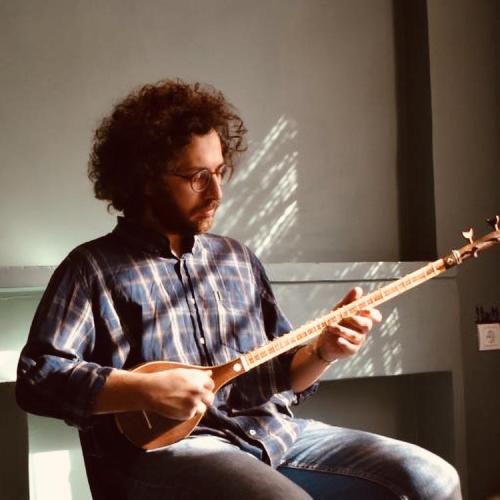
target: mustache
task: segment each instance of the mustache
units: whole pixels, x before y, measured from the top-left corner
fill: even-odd
[[[220,205],[220,201],[213,200],[209,202],[204,204],[197,209],[201,211],[210,210],[216,210]]]

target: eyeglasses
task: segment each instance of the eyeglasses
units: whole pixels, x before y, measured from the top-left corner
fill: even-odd
[[[212,172],[208,169],[201,169],[192,174],[167,173],[167,175],[177,176],[186,179],[190,181],[192,189],[196,192],[203,192],[208,188],[212,176],[216,175],[220,185],[225,185],[230,180],[232,173],[232,168],[226,165],[222,165]]]

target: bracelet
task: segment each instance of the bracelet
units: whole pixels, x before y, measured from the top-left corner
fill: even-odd
[[[321,361],[329,365],[335,361],[335,359],[331,360],[326,359],[321,353],[321,352],[318,345],[316,344],[310,344],[312,349],[312,351],[317,358]]]

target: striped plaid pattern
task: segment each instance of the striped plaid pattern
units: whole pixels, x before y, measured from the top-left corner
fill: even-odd
[[[102,417],[91,416],[93,401],[112,368],[130,368],[145,361],[166,360],[199,365],[213,365],[226,362],[289,331],[291,326],[278,308],[262,265],[246,247],[229,238],[206,234],[194,236],[191,250],[178,259],[171,253],[166,239],[120,217],[118,225],[112,233],[74,249],[54,273],[35,315],[28,340],[19,361],[17,390],[19,402],[31,412],[64,419],[70,424],[91,429]],[[289,407],[298,399],[290,389],[289,366],[293,353],[287,353],[239,377],[219,391],[215,401],[195,432],[221,435],[243,448],[260,449],[264,460],[276,466],[300,432],[303,423],[294,420]]]

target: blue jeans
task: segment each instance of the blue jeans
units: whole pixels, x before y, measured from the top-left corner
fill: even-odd
[[[335,498],[363,500],[402,499],[440,499],[461,499],[460,482],[457,472],[452,466],[436,455],[418,446],[382,436],[360,431],[330,426],[319,422],[311,421],[304,435],[295,442],[288,452],[283,463],[278,470],[309,493],[315,499],[328,499]]]
[[[213,436],[193,436],[166,448],[138,455],[136,459],[117,469],[108,462],[102,464],[108,481],[117,481],[114,498],[122,498],[117,493],[120,487],[124,498],[131,500],[184,500],[197,499],[279,500],[330,499],[379,500],[411,499],[455,500],[461,498],[459,478],[454,468],[439,457],[417,446],[370,433],[331,426],[310,420],[307,428],[288,451],[282,464],[276,470],[260,461],[260,457],[244,451],[227,441]]]

